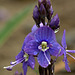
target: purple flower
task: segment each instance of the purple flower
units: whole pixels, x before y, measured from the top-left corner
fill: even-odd
[[[12,65],[5,67],[3,68],[7,68],[6,69],[11,71],[14,66],[20,63],[23,63],[23,67],[24,75],[26,75],[27,70],[27,66],[30,66],[33,70],[35,65],[35,60],[33,56],[31,55],[26,54],[23,50],[23,48],[27,42],[33,39],[31,33],[29,33],[25,39],[23,44],[21,52],[16,56],[16,61],[14,62],[9,63]],[[29,39],[29,40],[28,41],[28,39]]]
[[[65,33],[66,31],[64,30],[64,32],[63,32],[63,37],[62,37],[62,40],[61,43],[64,49],[64,59],[63,60],[65,64],[65,68],[68,72],[71,72],[71,71],[68,64],[69,63],[67,59],[66,53],[68,55],[71,56],[73,59],[75,59],[75,57],[74,57],[71,55],[69,53],[75,53],[75,50],[67,50],[66,39],[65,39]],[[68,53],[68,52],[70,52]]]
[[[51,58],[50,55],[57,56],[61,48],[61,46],[57,43],[54,31],[49,27],[48,26],[45,26],[38,28],[33,35],[34,39],[30,41],[25,45],[24,50],[27,54],[32,55],[38,55],[37,59],[39,63],[42,67],[46,68],[50,63]]]
[[[53,18],[50,23],[50,27],[54,30],[58,29],[59,27],[59,18],[57,13]]]
[[[24,51],[21,51],[16,57],[16,61],[14,62],[9,63],[11,64],[11,66],[3,67],[6,68],[8,70],[12,70],[12,68],[16,65],[20,63],[23,63],[23,67],[24,75],[26,75],[27,70],[27,66],[29,66],[33,69],[34,69],[35,61],[33,56],[31,55],[25,54]]]

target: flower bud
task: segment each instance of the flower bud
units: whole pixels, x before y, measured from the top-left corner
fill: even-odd
[[[39,26],[40,22],[40,17],[39,8],[36,6],[38,5],[36,5],[33,11],[33,18],[35,21],[37,26]]]
[[[38,4],[39,8],[42,3],[42,1],[40,0],[38,0]]]
[[[50,27],[54,30],[58,29],[59,27],[59,18],[57,13],[53,18],[50,23]]]
[[[46,12],[45,8],[43,4],[41,4],[40,7],[40,17],[41,21],[45,26],[45,20]]]

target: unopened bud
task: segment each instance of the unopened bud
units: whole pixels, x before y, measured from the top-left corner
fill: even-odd
[[[38,25],[40,24],[40,17],[39,8],[36,6],[38,5],[36,5],[33,11],[33,18],[35,21],[37,26]]]
[[[45,8],[43,4],[41,4],[40,7],[40,17],[41,21],[45,26],[45,20],[46,12]]]
[[[57,13],[53,18],[50,23],[50,27],[54,30],[58,29],[60,27],[59,24],[59,18]]]

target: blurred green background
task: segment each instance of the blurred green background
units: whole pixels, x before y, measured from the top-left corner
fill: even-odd
[[[14,75],[14,72],[17,71],[21,72],[22,71],[23,73],[21,66],[22,68],[22,64],[18,64],[17,66],[12,69],[14,70],[10,72],[2,68],[5,66],[8,66],[9,65],[11,61],[15,61],[15,57],[21,50],[21,49],[24,39],[29,32],[30,32],[32,27],[35,23],[32,17],[32,15],[35,4],[37,4],[37,0],[0,0],[0,75]],[[52,6],[53,6],[54,14],[54,16],[57,12],[58,13],[60,20],[60,32],[57,33],[57,39],[59,43],[61,43],[62,33],[63,35],[63,30],[66,29],[66,37],[68,49],[75,49],[75,0],[51,0]],[[71,73],[67,73],[64,67],[64,63],[60,60],[64,59],[61,57],[59,57],[56,64],[55,71],[56,75],[75,75],[75,62],[72,58],[68,57],[69,63],[70,61],[70,66],[72,71]],[[31,75],[31,74],[35,75],[39,75],[37,73],[30,68],[28,68],[27,75]],[[38,67],[38,64],[36,59],[36,65],[37,63],[36,67]],[[75,56],[75,54],[72,55]]]

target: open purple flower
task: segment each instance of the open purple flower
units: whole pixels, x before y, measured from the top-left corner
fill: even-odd
[[[24,75],[26,75],[27,70],[27,66],[30,66],[33,70],[35,65],[35,60],[33,56],[31,55],[26,54],[23,49],[23,48],[27,42],[33,39],[33,38],[31,34],[30,32],[25,39],[23,44],[21,52],[16,56],[16,61],[14,62],[9,63],[12,65],[5,67],[4,68],[6,69],[10,71],[11,71],[14,66],[20,63],[23,63],[23,67]],[[28,41],[28,39],[29,39],[29,40]]]
[[[65,64],[65,68],[68,72],[71,72],[70,68],[69,69],[68,60],[67,59],[66,53],[67,55],[71,56],[72,58],[75,59],[75,57],[74,57],[71,55],[69,53],[75,53],[75,50],[67,50],[66,39],[65,39],[65,32],[66,32],[65,29],[63,33],[63,37],[62,37],[62,40],[61,43],[64,49],[64,59],[63,60]],[[68,52],[70,52],[68,53]]]
[[[16,65],[20,63],[23,63],[23,67],[24,75],[26,75],[27,70],[27,66],[29,66],[33,69],[34,69],[35,61],[34,57],[31,55],[25,54],[24,51],[21,51],[16,57],[16,61],[14,62],[9,63],[11,64],[11,66],[3,67],[6,68],[8,70],[12,70],[12,68]]]
[[[24,50],[27,54],[34,55],[38,55],[37,59],[39,63],[42,67],[46,68],[50,63],[51,58],[50,55],[57,56],[60,50],[61,50],[61,46],[57,43],[54,31],[49,27],[48,26],[44,26],[39,28],[35,31],[35,32],[33,36],[34,38],[34,39],[30,41],[25,45]]]

